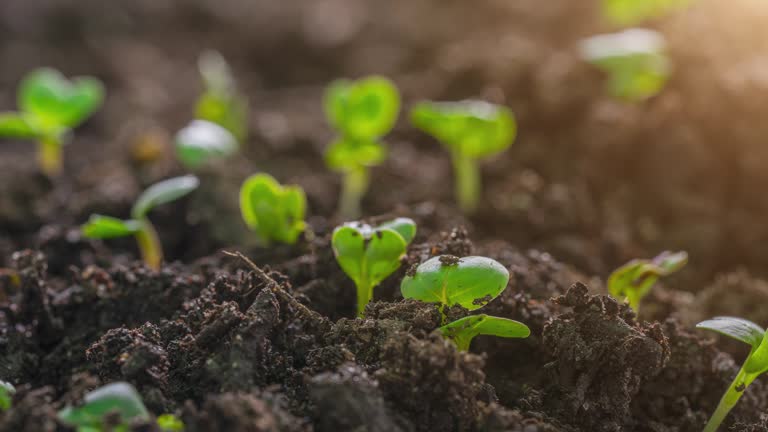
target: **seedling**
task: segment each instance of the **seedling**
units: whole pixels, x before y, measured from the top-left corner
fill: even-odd
[[[175,139],[177,157],[187,169],[194,170],[212,161],[224,159],[236,153],[238,149],[238,143],[234,136],[226,129],[215,123],[205,120],[195,120],[177,133]]]
[[[607,89],[613,97],[630,102],[639,102],[658,94],[664,87],[671,73],[671,68],[669,60],[665,52],[666,44],[664,37],[659,32],[643,29],[630,29],[617,33],[593,36],[582,41],[580,45],[581,53],[583,58],[608,74]]]
[[[162,414],[157,419],[157,423],[159,427],[162,432],[184,432],[184,424],[179,418],[174,415],[170,414]]]
[[[663,16],[674,11],[682,9],[692,3],[694,0],[645,0],[641,1],[633,0],[602,0],[602,6],[603,14],[611,23],[621,26],[634,25],[642,21]]]
[[[206,51],[199,57],[198,66],[205,85],[205,90],[198,101],[196,108],[196,118],[217,124],[226,129],[235,137],[236,141],[242,143],[247,137],[248,104],[246,99],[240,95],[234,76],[229,65],[221,54],[215,51]]]
[[[430,259],[421,264],[404,278],[401,284],[401,291],[404,297],[441,305],[441,311],[448,306],[459,305],[471,311],[478,309],[497,297],[506,288],[509,278],[508,270],[495,260],[484,257],[473,256],[462,258],[446,255],[442,255]],[[439,328],[443,335],[454,342],[459,350],[467,351],[474,337],[478,335],[490,335],[508,338],[524,338],[530,336],[530,330],[525,324],[509,319],[479,314],[466,317],[447,324]]]
[[[15,388],[12,384],[5,381],[0,380],[0,412],[5,411],[11,408],[13,396],[16,392]]]
[[[242,186],[240,192],[240,207],[242,216],[246,223],[257,235],[264,245],[268,245],[273,242],[289,244],[294,244],[307,227],[304,220],[306,208],[306,198],[302,188],[294,185],[288,186],[282,186],[272,176],[262,173],[249,177]]]
[[[387,277],[399,268],[408,246],[416,234],[416,225],[413,220],[406,218],[399,218],[375,227],[358,222],[348,223],[335,229],[332,236],[332,245],[336,259],[342,269],[355,283],[357,290],[357,311],[359,316],[363,315],[366,306],[373,297],[373,289]]]
[[[77,432],[99,432],[107,430],[104,423],[104,415],[118,413],[121,424],[109,430],[120,432],[128,432],[129,423],[136,421],[148,421],[150,416],[140,396],[134,387],[124,382],[116,382],[102,387],[85,395],[84,402],[81,406],[69,406],[58,412],[58,419],[69,426],[77,428]]]
[[[355,218],[361,214],[361,201],[368,188],[369,182],[369,167],[379,165],[386,159],[387,151],[379,140],[393,128],[398,116],[400,104],[400,96],[394,84],[385,78],[373,76],[356,81],[342,80],[333,82],[327,89],[324,99],[324,109],[329,122],[337,133],[337,137],[326,151],[325,156],[326,165],[332,170],[339,172],[343,175],[342,193],[340,200],[340,214],[346,218]]]
[[[107,239],[133,235],[136,239],[144,261],[150,268],[158,270],[163,259],[162,249],[156,231],[146,215],[157,206],[174,201],[188,194],[198,187],[199,181],[196,176],[189,175],[162,181],[151,186],[142,193],[134,204],[131,213],[131,219],[126,220],[100,215],[92,215],[87,223],[82,226],[82,232],[85,237],[96,239]]]
[[[58,70],[43,68],[29,73],[23,80],[17,92],[19,111],[0,113],[0,137],[37,140],[38,146],[38,162],[42,171],[51,177],[60,173],[62,168],[62,146],[67,142],[71,130],[80,124],[94,112],[102,103],[104,96],[104,88],[100,81],[91,77],[79,77],[68,81]]]
[[[750,352],[742,367],[721,399],[715,411],[704,429],[704,432],[715,432],[744,393],[747,387],[760,375],[768,370],[768,333],[760,326],[750,321],[744,319],[731,317],[717,317],[697,324],[697,328],[711,330],[747,344],[751,347]]]
[[[621,300],[627,299],[630,306],[635,312],[639,313],[640,302],[651,290],[660,277],[669,275],[681,269],[687,263],[688,257],[686,252],[674,252],[665,251],[651,260],[633,260],[614,271],[609,277],[607,282],[609,293],[614,297]]]
[[[507,149],[515,139],[517,128],[514,116],[508,108],[481,101],[465,101],[461,102],[421,102],[411,110],[411,120],[414,126],[434,137],[444,145],[450,152],[454,170],[456,199],[464,212],[469,213],[476,211],[481,195],[481,179],[478,166],[479,160],[495,155]]]

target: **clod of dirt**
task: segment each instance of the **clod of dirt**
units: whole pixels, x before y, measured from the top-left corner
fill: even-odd
[[[17,387],[17,393],[14,400],[12,409],[0,414],[0,431],[9,432],[53,432],[58,431],[56,417],[56,411],[51,403],[55,400],[55,392],[53,388],[49,386],[31,389],[27,386]]]
[[[187,432],[207,432],[216,431],[239,432],[311,432],[311,428],[305,421],[292,415],[284,408],[281,400],[269,394],[263,394],[261,398],[254,394],[242,393],[224,393],[217,395],[209,396],[199,408],[190,402],[185,406],[182,418]]]
[[[524,415],[518,411],[505,408],[495,403],[491,403],[482,408],[481,419],[478,425],[478,429],[484,432],[507,432],[511,431],[528,432],[577,432],[572,428],[554,424],[540,418],[529,414]]]

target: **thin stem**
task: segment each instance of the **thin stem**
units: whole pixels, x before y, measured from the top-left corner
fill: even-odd
[[[454,169],[455,179],[455,195],[461,209],[466,213],[473,213],[477,208],[481,192],[481,179],[476,161],[462,154],[457,150],[452,153],[452,161]]]
[[[163,257],[162,248],[156,231],[154,227],[148,219],[141,219],[141,228],[135,235],[143,260],[147,266],[155,270],[159,270],[162,262]]]
[[[45,174],[51,177],[57,176],[61,173],[63,164],[62,147],[62,143],[58,138],[52,137],[42,137],[38,143],[37,152],[38,150],[38,162],[41,169]]]
[[[748,374],[743,366],[720,401],[716,409],[702,432],[716,432],[719,427],[733,407],[734,407],[743,394],[746,389],[758,375],[756,374]]]
[[[630,308],[634,311],[636,316],[639,316],[640,304],[640,296],[636,294],[638,293],[632,292],[631,291],[627,297],[629,304]]]
[[[366,305],[372,300],[373,296],[373,286],[366,280],[364,281],[362,280],[358,283],[356,283],[357,291],[357,313],[359,317],[363,317],[364,315]]]
[[[361,214],[361,201],[368,188],[369,182],[369,176],[368,169],[363,166],[357,166],[344,173],[342,188],[342,194],[340,200],[340,212],[341,216],[347,219],[353,219],[358,218]]]

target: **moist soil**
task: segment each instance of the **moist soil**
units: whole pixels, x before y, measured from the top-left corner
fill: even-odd
[[[696,321],[718,315],[738,315],[766,324],[768,293],[768,204],[763,195],[768,157],[765,98],[753,97],[768,88],[758,53],[768,48],[768,38],[755,36],[768,18],[768,8],[748,0],[701,0],[686,11],[650,24],[667,36],[675,71],[666,90],[651,100],[630,106],[605,95],[603,76],[580,62],[575,49],[579,38],[610,29],[599,18],[596,2],[563,0],[506,2],[327,0],[309,2],[219,1],[4,0],[0,5],[0,110],[13,109],[16,84],[27,70],[46,64],[69,74],[93,74],[106,81],[109,96],[103,109],[80,128],[66,149],[66,172],[54,181],[38,173],[30,143],[3,141],[0,153],[0,378],[18,386],[12,409],[0,415],[0,432],[71,431],[56,420],[56,411],[106,382],[126,381],[136,386],[152,414],[177,413],[191,432],[354,431],[632,431],[699,432],[746,355],[745,348],[694,330]],[[404,119],[386,139],[391,157],[371,172],[374,180],[362,206],[368,218],[412,217],[419,231],[400,269],[378,286],[363,318],[355,318],[355,288],[336,263],[329,245],[330,232],[341,221],[335,214],[340,179],[323,167],[322,150],[333,137],[321,113],[322,88],[330,80],[375,73],[389,76],[400,86],[406,108],[419,99],[481,98],[511,106],[520,124],[519,138],[508,152],[483,164],[483,206],[469,218],[453,206],[450,162],[439,144],[413,130]],[[194,59],[205,48],[219,49],[231,62],[240,87],[251,103],[250,137],[237,158],[199,172],[201,188],[185,199],[152,212],[168,262],[159,272],[142,266],[132,240],[93,241],[80,237],[78,227],[92,212],[127,217],[132,201],[149,183],[184,172],[174,159],[170,136],[188,121],[200,86]],[[437,306],[401,299],[399,283],[408,268],[438,254],[492,256],[511,271],[509,287],[481,311],[529,324],[533,334],[524,341],[477,337],[469,352],[459,352],[435,332],[441,319]],[[294,246],[260,247],[240,219],[236,193],[245,177],[261,170],[306,189],[310,231]],[[611,270],[633,258],[652,256],[664,249],[687,250],[692,260],[682,272],[664,280],[644,302],[641,316],[605,294],[604,280]],[[768,387],[758,378],[726,422],[723,430],[768,431]],[[157,431],[150,423],[132,425],[133,431]],[[254,265],[221,251],[241,251]],[[452,309],[455,319],[469,312]]]

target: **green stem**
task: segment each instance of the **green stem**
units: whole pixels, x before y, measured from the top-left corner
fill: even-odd
[[[353,219],[358,218],[361,214],[361,201],[368,188],[369,182],[369,178],[368,169],[363,166],[359,166],[346,171],[343,178],[342,193],[340,200],[340,212],[341,216],[347,219]]]
[[[51,177],[57,176],[61,173],[63,164],[62,147],[62,143],[58,138],[52,137],[42,137],[38,143],[38,162],[41,169],[45,174]]]
[[[481,180],[480,175],[476,161],[463,155],[457,150],[452,153],[452,161],[454,169],[455,179],[455,194],[460,207],[465,213],[473,213],[477,208],[481,192]]]
[[[142,227],[135,235],[143,260],[147,266],[155,270],[159,270],[162,262],[163,256],[162,249],[156,230],[148,219],[143,219],[140,221]]]
[[[714,413],[702,432],[716,432],[719,427],[733,407],[734,407],[743,394],[746,389],[759,374],[748,374],[743,366],[720,401]]]
[[[373,286],[366,280],[356,284],[357,288],[357,313],[359,317],[363,317],[366,305],[372,300],[373,296]]]
[[[640,304],[640,296],[637,295],[633,293],[630,293],[627,297],[629,304],[630,308],[635,312],[636,316],[639,316]]]

